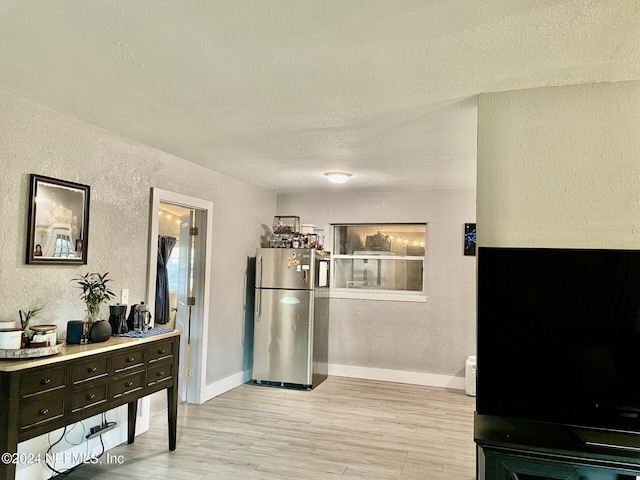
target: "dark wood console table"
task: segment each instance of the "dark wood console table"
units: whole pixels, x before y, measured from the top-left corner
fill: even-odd
[[[112,337],[107,342],[85,345],[67,345],[64,351],[54,356],[24,360],[0,360],[0,453],[17,453],[18,443],[123,405],[128,404],[128,444],[134,443],[138,399],[166,388],[168,407],[168,441],[170,450],[175,450],[177,430],[179,332],[169,332],[140,339]],[[7,464],[0,462],[0,478],[10,480],[15,478],[16,465],[12,463]]]
[[[476,414],[474,421],[474,439],[478,448],[478,480],[635,480],[640,474],[640,434],[616,432],[500,417]]]

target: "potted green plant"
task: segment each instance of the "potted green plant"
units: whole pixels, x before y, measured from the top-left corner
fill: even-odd
[[[87,323],[91,324],[97,320],[100,311],[101,305],[115,297],[115,294],[109,289],[107,285],[111,280],[108,276],[108,272],[103,274],[97,273],[89,273],[73,279],[82,290],[80,297],[86,304],[87,316]]]
[[[36,307],[27,311],[19,310],[19,314],[22,332],[22,346],[23,348],[29,344],[30,339],[29,334],[27,330],[30,321],[44,309],[41,307]]]
[[[19,310],[19,315],[22,329],[24,332],[27,328],[31,319],[37,315],[42,311],[42,307],[36,307],[27,311]]]

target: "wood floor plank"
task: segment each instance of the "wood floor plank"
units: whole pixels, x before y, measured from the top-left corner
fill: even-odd
[[[138,437],[133,445],[120,445],[108,453],[125,457],[123,465],[86,465],[66,477],[75,480],[126,478],[133,480],[174,480],[253,479],[276,480],[308,479],[335,480],[426,480],[455,479],[470,480],[475,478],[475,449],[473,441],[473,415],[476,400],[457,390],[338,377],[330,377],[313,391],[300,391],[252,385],[242,385],[201,405],[179,405],[178,448],[172,453],[166,449],[167,424],[165,410],[152,415],[149,431]]]

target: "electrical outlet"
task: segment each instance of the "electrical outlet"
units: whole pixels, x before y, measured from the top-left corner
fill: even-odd
[[[96,437],[101,435],[115,428],[116,426],[116,422],[112,422],[112,423],[95,426],[91,428],[89,433],[86,438],[89,440]]]
[[[193,376],[192,375],[192,370],[190,368],[186,368],[184,371],[184,375],[187,377]]]
[[[128,305],[129,303],[129,289],[122,289],[121,292],[120,300],[120,304],[124,305]]]

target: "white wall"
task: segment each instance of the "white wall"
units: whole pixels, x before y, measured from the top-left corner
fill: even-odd
[[[207,383],[212,383],[243,372],[245,270],[248,257],[254,255],[262,233],[261,225],[275,214],[275,195],[152,148],[128,140],[25,100],[0,92],[0,206],[1,210],[0,263],[0,318],[18,319],[18,310],[40,305],[46,307],[37,323],[55,323],[64,331],[67,320],[84,318],[84,305],[71,281],[73,277],[86,272],[110,272],[113,289],[130,288],[130,302],[136,303],[146,297],[150,190],[155,187],[213,201],[213,246],[211,301],[208,347]],[[88,264],[84,266],[36,266],[24,264],[26,237],[28,182],[30,172],[90,185],[91,201],[88,252]],[[47,447],[46,436],[26,447],[31,451]],[[124,422],[127,415],[114,414],[108,419]],[[22,478],[36,478],[32,470]]]
[[[640,81],[576,85],[486,94],[479,96],[478,168],[478,194],[477,217],[479,245],[504,246],[583,247],[608,248],[640,248]]]
[[[439,377],[462,376],[467,355],[475,354],[475,257],[463,256],[464,222],[475,222],[475,190],[443,190],[404,192],[363,192],[341,193],[336,188],[336,193],[278,196],[277,210],[280,215],[300,215],[302,223],[309,223],[325,229],[325,235],[330,236],[330,223],[380,223],[427,222],[426,273],[427,303],[341,299],[332,298],[330,311],[329,358],[333,373],[429,384],[438,383]],[[445,384],[460,387],[460,382],[445,380]],[[470,168],[475,168],[475,161],[471,159]]]

